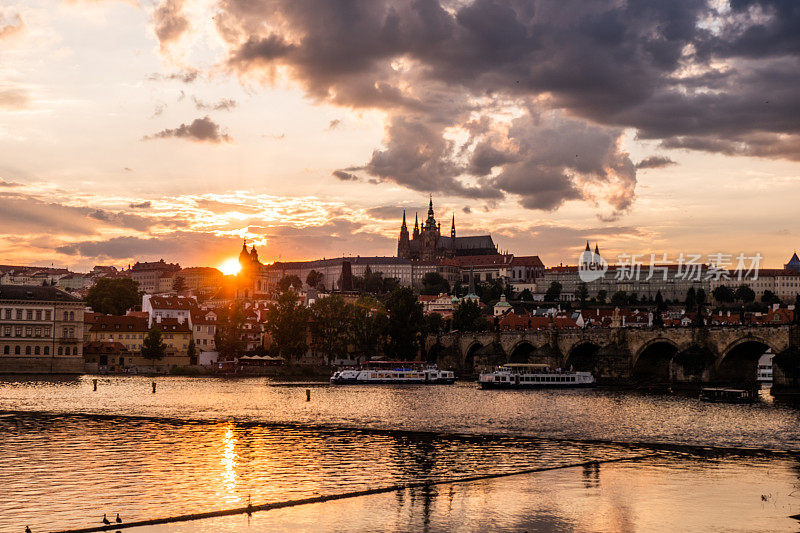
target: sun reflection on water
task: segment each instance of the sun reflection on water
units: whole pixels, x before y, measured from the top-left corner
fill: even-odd
[[[224,487],[224,500],[231,503],[237,503],[241,501],[241,497],[237,494],[237,474],[236,469],[238,465],[238,457],[236,451],[237,438],[234,433],[232,423],[226,430],[223,436],[222,441],[223,447],[220,462],[223,467],[222,478],[222,483]]]

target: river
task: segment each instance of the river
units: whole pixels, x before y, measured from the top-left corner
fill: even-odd
[[[118,512],[126,522],[333,494],[425,481],[446,483],[342,500],[221,518],[132,529],[138,532],[260,531],[264,529],[394,531],[428,530],[589,531],[650,530],[676,529],[689,530],[796,530],[798,522],[788,517],[800,512],[800,409],[775,402],[766,394],[754,405],[705,404],[691,397],[604,390],[482,391],[469,382],[448,386],[286,386],[261,379],[158,377],[155,395],[148,377],[84,376],[76,378],[6,378],[0,381],[0,531],[51,531],[99,525],[104,512],[113,519]],[[578,464],[597,460],[595,465],[459,483],[457,478]]]

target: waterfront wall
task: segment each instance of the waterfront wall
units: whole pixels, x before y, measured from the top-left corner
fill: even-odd
[[[30,356],[21,357],[9,356],[2,356],[0,359],[0,374],[80,374],[84,373],[84,362],[83,357],[48,357],[44,356],[40,357]]]

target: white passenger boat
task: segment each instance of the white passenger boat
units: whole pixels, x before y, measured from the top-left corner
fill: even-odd
[[[595,385],[595,379],[590,372],[559,371],[550,369],[548,365],[542,364],[506,364],[493,372],[480,374],[478,382],[482,389],[510,389],[556,387],[570,388],[579,387],[590,387]]]
[[[358,368],[337,370],[330,379],[331,384],[453,384],[455,380],[453,371],[439,370],[436,366],[421,362],[383,361],[373,361],[362,365]]]

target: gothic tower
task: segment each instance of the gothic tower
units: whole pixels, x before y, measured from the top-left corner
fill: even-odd
[[[397,257],[409,259],[411,258],[411,249],[408,230],[406,220],[406,213],[404,209],[403,217],[398,245]]]

